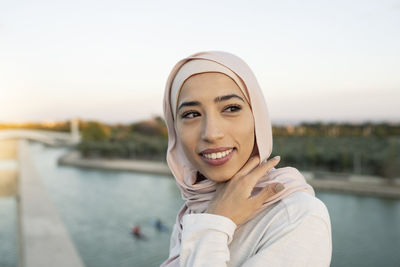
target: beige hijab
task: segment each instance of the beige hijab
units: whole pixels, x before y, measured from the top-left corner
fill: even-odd
[[[216,183],[208,179],[196,183],[197,175],[197,170],[193,167],[185,156],[179,141],[177,139],[174,117],[176,101],[179,95],[179,87],[177,91],[174,80],[182,67],[189,62],[194,60],[211,61],[224,67],[219,72],[229,76],[236,82],[241,89],[249,102],[254,118],[256,143],[261,161],[267,160],[272,151],[272,129],[266,103],[261,89],[253,73],[247,64],[241,59],[236,56],[229,53],[217,51],[210,51],[197,53],[183,59],[176,64],[172,70],[167,81],[164,97],[164,114],[168,129],[168,141],[167,162],[175,178],[183,199],[185,202],[178,214],[176,220],[176,224],[178,232],[178,242],[177,246],[180,247],[182,228],[182,218],[185,214],[198,213],[204,213],[208,206],[209,202],[212,198],[216,188]],[[274,203],[294,192],[299,191],[305,191],[314,196],[313,188],[306,183],[305,179],[297,169],[290,167],[285,167],[271,170],[260,179],[255,188],[254,192],[259,191],[270,183],[279,182],[285,185],[285,189],[266,201],[252,216],[249,220],[255,217],[258,213]],[[170,257],[160,266],[179,266],[179,249],[171,251]],[[187,68],[193,73],[184,75],[188,77],[195,74],[207,72],[216,72],[215,68],[215,64],[208,64],[214,67],[208,71],[205,67],[197,68]]]

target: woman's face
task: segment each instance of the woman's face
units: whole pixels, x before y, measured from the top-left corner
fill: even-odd
[[[185,155],[196,169],[207,178],[216,182],[221,182],[229,180],[246,162],[249,158],[253,150],[255,140],[254,135],[254,121],[251,109],[237,84],[229,76],[219,73],[203,73],[192,76],[186,80],[181,89],[178,101],[176,116],[176,124],[178,139],[182,145]]]

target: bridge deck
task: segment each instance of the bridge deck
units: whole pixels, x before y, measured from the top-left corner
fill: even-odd
[[[59,132],[42,130],[20,129],[7,129],[3,130],[0,130],[0,140],[15,139],[24,139],[38,141],[44,143],[48,145],[71,145],[79,143],[80,139],[80,136],[78,132],[73,133],[65,132]]]

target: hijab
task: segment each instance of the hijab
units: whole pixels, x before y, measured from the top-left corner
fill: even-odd
[[[168,131],[168,139],[167,162],[185,202],[178,213],[176,220],[177,242],[175,248],[170,251],[169,258],[160,266],[179,266],[179,256],[182,228],[182,218],[185,214],[204,213],[216,190],[216,182],[208,179],[197,182],[197,171],[186,157],[177,136],[175,122],[176,107],[180,89],[186,79],[196,74],[208,72],[220,72],[232,78],[241,90],[252,110],[254,120],[256,144],[261,162],[268,159],[272,151],[272,128],[265,99],[261,89],[250,67],[240,58],[230,53],[218,51],[208,51],[194,54],[179,61],[173,68],[167,80],[164,96],[163,109]],[[274,203],[297,191],[304,191],[314,196],[313,188],[306,183],[305,179],[297,169],[290,167],[283,168],[273,168],[260,179],[256,185],[253,192],[258,192],[271,183],[278,182],[284,184],[285,189],[267,200],[248,220],[252,219],[260,212]]]

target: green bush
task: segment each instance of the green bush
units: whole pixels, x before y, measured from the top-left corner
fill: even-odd
[[[396,166],[400,166],[400,143],[397,137],[347,137],[297,136],[291,137],[278,137],[274,138],[274,147],[273,154],[282,156],[281,166],[290,165],[301,169],[318,170],[324,170],[336,172],[351,172],[360,171],[361,174],[369,174],[380,175],[385,177],[400,176],[400,170]]]
[[[92,157],[115,158],[127,158],[146,159],[163,160],[165,157],[167,149],[167,140],[158,138],[152,138],[144,136],[136,135],[127,140],[123,141],[83,141],[77,145],[77,148],[81,153],[84,157]]]

